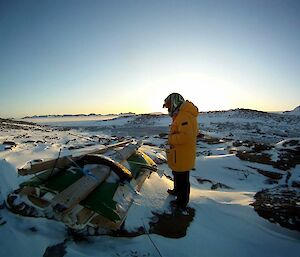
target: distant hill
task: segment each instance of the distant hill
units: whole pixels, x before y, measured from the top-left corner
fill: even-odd
[[[80,117],[97,116],[101,116],[101,114],[96,114],[93,113],[89,114],[67,114],[59,115],[55,114],[51,115],[42,115],[26,116],[21,119],[27,119],[40,118],[44,118],[61,117]]]
[[[300,106],[299,106],[294,109],[290,111],[278,112],[268,112],[249,109],[241,108],[232,109],[228,110],[208,111],[203,112],[201,111],[200,110],[199,114],[215,114],[219,115],[223,114],[231,116],[235,116],[254,117],[267,117],[279,115],[281,114],[294,115],[300,116]],[[135,113],[129,112],[125,112],[127,113],[111,114],[97,114],[93,113],[87,114],[72,114],[54,115],[56,114],[50,115],[40,115],[28,116],[21,118],[24,119],[47,118],[55,118],[78,117],[90,117],[111,116],[111,115],[123,117],[138,116],[140,115]],[[153,113],[149,113],[141,114],[142,115],[151,115],[155,116],[166,115],[160,112],[151,112]]]
[[[291,111],[286,111],[282,113],[292,115],[296,115],[300,116],[300,106],[297,107]]]
[[[112,114],[97,114],[93,113],[87,114],[64,114],[60,115],[56,114],[50,115],[42,115],[26,116],[21,119],[27,119],[44,118],[56,118],[73,117],[91,117],[104,116],[117,115],[124,116],[128,116],[135,115],[135,113],[127,112],[129,113]]]
[[[36,124],[36,123],[24,121],[19,120],[9,119],[0,118],[0,131],[2,131],[2,129],[24,129],[34,126],[40,126]]]

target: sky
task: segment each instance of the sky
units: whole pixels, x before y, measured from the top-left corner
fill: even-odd
[[[178,92],[186,99],[190,100],[202,111],[247,108],[265,111],[283,111],[293,109],[300,104],[300,1],[282,0],[225,0],[195,0],[178,1],[134,0],[107,1],[95,0],[52,0],[20,1],[0,0],[0,117],[21,117],[31,115],[94,113],[104,114],[126,112],[144,113],[155,112],[166,112],[162,107],[164,99],[171,93]]]

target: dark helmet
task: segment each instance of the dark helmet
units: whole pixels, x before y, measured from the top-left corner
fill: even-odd
[[[184,99],[179,93],[171,93],[164,101],[163,108],[168,108],[168,112],[171,117],[179,110],[179,108],[185,100]]]

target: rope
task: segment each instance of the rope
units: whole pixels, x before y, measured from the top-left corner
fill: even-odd
[[[160,251],[150,236],[149,232],[148,231],[145,226],[143,219],[141,219],[143,224],[143,226],[147,236],[154,247],[158,253],[160,257],[163,257]]]
[[[90,170],[84,170],[84,168],[81,168],[71,157],[67,157],[67,159],[73,163],[83,174],[83,175],[92,177],[93,178],[97,181],[99,181],[99,178],[98,178],[93,174],[92,173]]]
[[[37,178],[41,181],[44,182],[49,179],[52,175],[55,168],[56,168],[57,162],[59,160],[62,148],[60,148],[58,155],[58,156],[55,161],[54,165],[49,175],[46,179],[42,179],[37,175],[35,175],[35,178]]]
[[[141,219],[143,226],[144,229],[146,234],[154,248],[155,248],[160,257],[164,257],[163,256],[158,247],[154,242],[151,237],[150,234],[146,228],[145,223],[142,217]],[[149,204],[145,204],[145,207],[152,212],[150,209],[151,208],[147,205]],[[144,196],[146,199],[147,200],[150,202],[151,202],[148,198],[148,197],[144,195]]]

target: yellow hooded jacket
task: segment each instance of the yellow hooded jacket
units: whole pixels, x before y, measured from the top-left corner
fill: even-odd
[[[198,115],[198,109],[191,101],[186,101],[181,105],[178,113],[172,122],[168,139],[168,144],[170,145],[170,149],[167,149],[167,154],[168,166],[174,171],[180,172],[187,171],[191,170],[195,165],[196,151],[196,140],[198,132],[198,123],[197,119]]]

